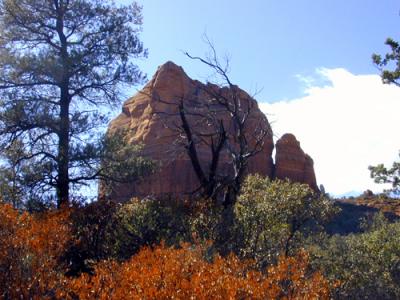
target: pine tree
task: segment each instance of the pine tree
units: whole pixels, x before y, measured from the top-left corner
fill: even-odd
[[[145,78],[133,61],[136,58],[144,57],[148,54],[139,38],[142,22],[141,7],[134,3],[128,6],[117,6],[113,1],[94,0],[1,0],[0,5],[0,73],[0,135],[3,149],[8,149],[17,139],[21,142],[27,154],[19,161],[35,163],[36,169],[44,173],[40,182],[44,191],[56,193],[58,205],[69,202],[71,186],[77,188],[88,181],[101,177],[98,167],[102,150],[96,138],[98,129],[107,119],[101,111],[101,107],[119,104],[124,88],[140,82]]]

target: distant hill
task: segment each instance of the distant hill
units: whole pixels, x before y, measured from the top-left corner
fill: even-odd
[[[326,226],[326,229],[329,234],[339,234],[343,235],[351,233],[357,233],[362,231],[360,226],[363,219],[372,220],[373,216],[381,210],[390,221],[395,221],[400,220],[400,199],[396,199],[381,195],[369,195],[371,196],[361,195],[360,197],[335,199],[336,204],[343,210]]]
[[[357,191],[353,190],[342,194],[334,194],[334,197],[339,199],[340,198],[359,197],[362,193],[362,191]]]

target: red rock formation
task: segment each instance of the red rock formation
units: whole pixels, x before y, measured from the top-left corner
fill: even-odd
[[[143,154],[162,163],[161,167],[156,173],[148,177],[144,181],[137,183],[121,184],[116,188],[112,198],[117,201],[124,201],[134,196],[161,195],[165,194],[180,195],[191,192],[200,186],[182,142],[176,130],[176,126],[181,124],[179,117],[177,104],[182,98],[187,107],[199,113],[206,114],[208,112],[203,104],[211,98],[205,91],[209,89],[225,94],[230,90],[209,84],[205,85],[188,77],[182,69],[170,61],[158,68],[154,76],[142,90],[124,103],[122,113],[112,121],[109,127],[109,134],[118,129],[125,129],[129,131],[131,143],[142,143],[144,147]],[[262,151],[250,159],[247,169],[248,173],[259,173],[266,176],[272,176],[273,168],[272,154],[273,148],[272,131],[266,117],[259,109],[256,101],[243,91],[237,88],[241,99],[247,99],[242,103],[250,103],[253,108],[248,121],[248,141],[251,145],[254,141],[253,132],[261,128],[268,132]],[[201,163],[205,168],[210,162],[211,154],[209,146],[200,142],[197,149]],[[231,117],[225,110],[218,114],[218,119],[222,119],[228,134],[232,134],[232,124]],[[225,152],[220,159],[219,172],[229,172],[231,168],[229,154]],[[193,128],[200,125],[203,131],[207,131],[207,123],[198,124],[195,115],[189,121]]]
[[[178,103],[183,99],[186,108],[202,115],[209,113],[204,103],[210,100],[210,95],[205,91],[212,90],[227,95],[229,89],[209,84],[205,85],[198,81],[190,79],[180,67],[170,61],[158,68],[154,76],[142,90],[124,103],[121,114],[110,123],[109,134],[119,129],[128,130],[131,143],[140,143],[144,145],[143,154],[148,157],[160,162],[160,168],[152,175],[140,182],[121,184],[114,187],[114,192],[111,196],[114,201],[125,201],[135,196],[140,197],[152,195],[158,196],[163,195],[180,196],[190,193],[199,187],[199,183],[185,149],[185,143],[175,129],[181,124],[178,114]],[[265,176],[284,179],[288,178],[293,181],[309,184],[313,189],[318,190],[314,172],[312,159],[304,153],[295,137],[290,134],[286,134],[276,143],[276,164],[274,168],[272,157],[273,146],[272,131],[266,117],[259,109],[256,101],[243,91],[236,87],[241,99],[245,99],[242,104],[253,106],[247,125],[247,131],[248,141],[250,145],[255,143],[254,131],[261,127],[268,132],[262,151],[249,160],[247,173],[258,173]],[[199,141],[197,145],[198,156],[205,171],[210,162],[211,154],[209,145]],[[231,159],[226,150],[221,157],[218,172],[223,173],[232,172]],[[218,119],[222,120],[230,135],[233,133],[231,117],[227,112],[222,110],[218,114]],[[191,115],[189,122],[194,129],[200,129],[203,133],[208,131],[207,124],[198,120],[197,116]]]
[[[294,182],[307,183],[313,190],[318,190],[312,159],[309,155],[305,154],[296,138],[293,134],[285,134],[276,142],[275,170],[274,174],[275,178],[283,179],[287,178]]]

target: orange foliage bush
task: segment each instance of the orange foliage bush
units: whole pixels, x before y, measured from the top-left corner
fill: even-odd
[[[307,275],[308,257],[306,253],[302,252],[295,258],[281,258],[278,264],[269,268],[265,274],[252,269],[253,261],[242,261],[233,255],[223,258],[217,255],[211,264],[203,259],[204,252],[200,249],[186,244],[179,249],[167,248],[162,245],[153,248],[144,248],[136,255],[126,262],[119,264],[114,261],[107,261],[100,263],[95,267],[95,276],[85,274],[78,278],[70,280],[61,292],[56,295],[61,298],[101,299],[226,299],[329,299],[329,288],[328,283],[319,272]]]
[[[62,280],[62,267],[59,262],[59,258],[63,254],[70,237],[69,210],[62,210],[54,212],[48,212],[44,214],[32,215],[28,213],[20,213],[9,205],[5,204],[0,204],[0,298],[9,299],[40,299],[45,297],[50,298]]]
[[[295,257],[280,259],[277,265],[269,267],[265,272],[257,272],[253,267],[255,262],[250,260],[244,261],[233,255],[224,258],[216,254],[211,262],[204,259],[207,248],[185,244],[179,249],[169,248],[162,244],[153,248],[147,247],[127,261],[121,263],[111,260],[99,262],[95,267],[95,275],[84,274],[76,278],[64,276],[68,266],[62,264],[60,259],[71,240],[70,211],[64,210],[37,215],[25,213],[21,214],[8,205],[0,204],[0,299],[167,299],[277,299],[329,299],[329,285],[319,272],[308,274],[308,255],[302,251]]]

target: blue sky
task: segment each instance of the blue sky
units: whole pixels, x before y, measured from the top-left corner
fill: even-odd
[[[151,76],[158,65],[170,60],[182,65],[192,78],[206,77],[208,72],[182,55],[182,50],[195,54],[202,55],[208,50],[201,38],[205,32],[214,42],[216,48],[221,55],[230,54],[232,67],[231,78],[246,90],[264,89],[259,96],[259,101],[271,102],[300,95],[303,91],[295,75],[312,73],[315,69],[322,66],[327,68],[344,67],[354,73],[371,73],[376,71],[370,60],[372,52],[381,52],[385,50],[383,43],[387,36],[398,37],[400,3],[396,1],[382,0],[306,0],[286,1],[252,0],[248,1],[228,0],[201,1],[183,0],[148,0],[139,2],[143,7],[144,20],[142,38],[149,51],[149,58],[141,64],[143,70]]]
[[[185,57],[181,51],[187,51],[195,55],[204,55],[208,49],[202,38],[204,32],[211,39],[220,55],[228,55],[231,59],[231,80],[250,93],[262,89],[257,98],[270,120],[277,137],[287,131],[293,132],[301,142],[304,150],[314,157],[318,181],[334,194],[341,194],[352,190],[361,191],[368,188],[379,191],[379,186],[374,186],[368,175],[367,165],[382,162],[388,163],[396,159],[400,143],[396,140],[398,126],[389,119],[393,111],[399,111],[400,90],[381,85],[377,70],[370,61],[372,53],[385,53],[384,41],[389,36],[399,40],[400,34],[400,2],[388,0],[320,0],[272,1],[204,0],[200,1],[182,0],[149,0],[137,2],[143,6],[144,23],[141,38],[149,52],[149,58],[138,63],[150,79],[157,67],[170,59],[181,66],[193,78],[205,81],[210,72],[198,63]],[[325,131],[329,133],[329,141],[319,140]],[[347,176],[343,173],[344,167],[351,169]],[[329,142],[330,150],[320,145]],[[314,116],[318,116],[319,123],[312,122]],[[375,128],[367,127],[373,123]],[[381,116],[376,117],[377,110]],[[130,3],[120,0],[119,3]]]

